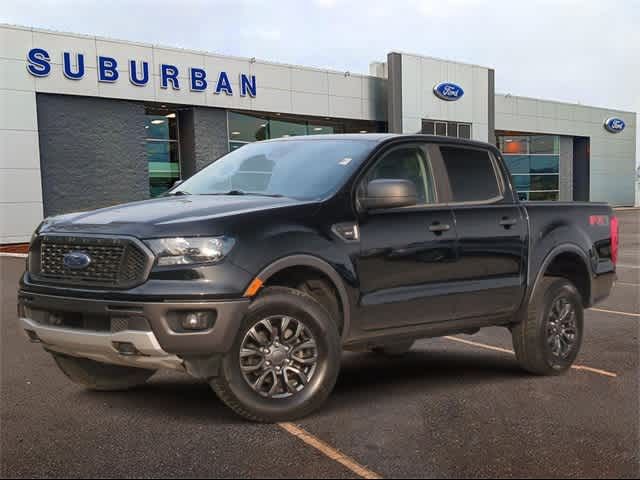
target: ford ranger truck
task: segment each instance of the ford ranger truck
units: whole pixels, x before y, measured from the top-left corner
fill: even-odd
[[[584,310],[609,296],[614,282],[618,247],[618,222],[609,205],[597,203],[520,202],[499,151],[492,145],[473,141],[417,135],[368,134],[296,137],[249,144],[221,158],[159,198],[46,219],[35,231],[19,291],[19,319],[30,341],[40,343],[67,377],[90,390],[124,390],[143,384],[159,369],[174,369],[208,382],[221,400],[238,414],[253,421],[275,422],[299,419],[319,408],[331,393],[340,371],[342,350],[369,350],[375,355],[402,355],[418,339],[455,334],[474,334],[484,327],[503,326],[511,331],[517,359],[524,370],[540,376],[564,373],[578,356],[584,333]]]

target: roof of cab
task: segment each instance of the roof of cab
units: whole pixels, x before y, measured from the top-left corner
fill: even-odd
[[[475,140],[463,139],[452,137],[448,137],[418,134],[375,133],[357,134],[327,134],[287,137],[268,140],[269,142],[292,141],[317,140],[352,140],[369,141],[380,144],[386,142],[396,141],[402,139],[409,140],[426,141],[430,143],[441,143],[463,145],[484,148],[490,147],[495,150],[495,146],[488,143]]]

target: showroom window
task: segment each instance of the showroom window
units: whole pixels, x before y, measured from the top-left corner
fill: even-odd
[[[150,197],[156,197],[163,194],[172,187],[176,180],[180,179],[181,175],[180,169],[177,115],[175,111],[147,109],[145,121],[146,147],[150,181]]]
[[[311,118],[288,116],[276,114],[250,114],[230,111],[228,115],[229,137],[229,149],[232,151],[248,143],[264,140],[297,136],[342,133],[369,133],[386,131],[385,124],[380,122],[376,122],[352,120],[335,120],[323,118]]]
[[[498,135],[498,145],[503,155],[506,164],[511,173],[516,189],[521,200],[541,201],[546,200],[559,200],[559,172],[560,154],[559,150],[560,140],[558,136],[546,135]]]
[[[451,137],[469,139],[471,138],[471,124],[466,123],[429,120],[422,120],[422,131],[421,133],[429,135],[447,136]]]

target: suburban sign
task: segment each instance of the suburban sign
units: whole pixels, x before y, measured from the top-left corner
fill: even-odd
[[[623,131],[626,127],[626,123],[621,118],[612,117],[605,121],[604,125],[607,130],[612,133],[619,133]]]
[[[444,82],[437,84],[434,88],[434,94],[439,98],[446,101],[456,101],[460,99],[464,94],[464,90],[460,86],[453,83]]]
[[[210,77],[203,68],[191,67],[188,72],[188,88],[195,92],[203,92],[210,88],[217,94],[235,95],[234,88],[226,71],[216,72],[216,76]],[[27,55],[27,69],[30,74],[36,77],[46,77],[50,74],[52,67],[50,55],[44,48],[32,48]],[[70,80],[77,81],[84,78],[86,72],[85,65],[85,54],[78,53],[63,52],[62,67],[64,76]],[[121,70],[118,59],[106,56],[97,56],[97,81],[105,83],[114,83],[120,80]],[[178,67],[165,63],[158,65],[158,73],[160,77],[160,88],[178,90],[184,87],[183,82],[185,78],[179,78],[180,74]],[[130,83],[139,87],[144,87],[150,82],[150,71],[149,62],[133,60],[128,60],[128,75]],[[256,76],[240,73],[239,78],[239,94],[243,97],[247,96],[255,97],[257,92]]]

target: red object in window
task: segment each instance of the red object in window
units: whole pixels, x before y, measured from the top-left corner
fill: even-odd
[[[619,241],[619,226],[617,217],[613,216],[610,219],[610,226],[611,248],[611,258],[613,263],[616,264],[618,259]]]

